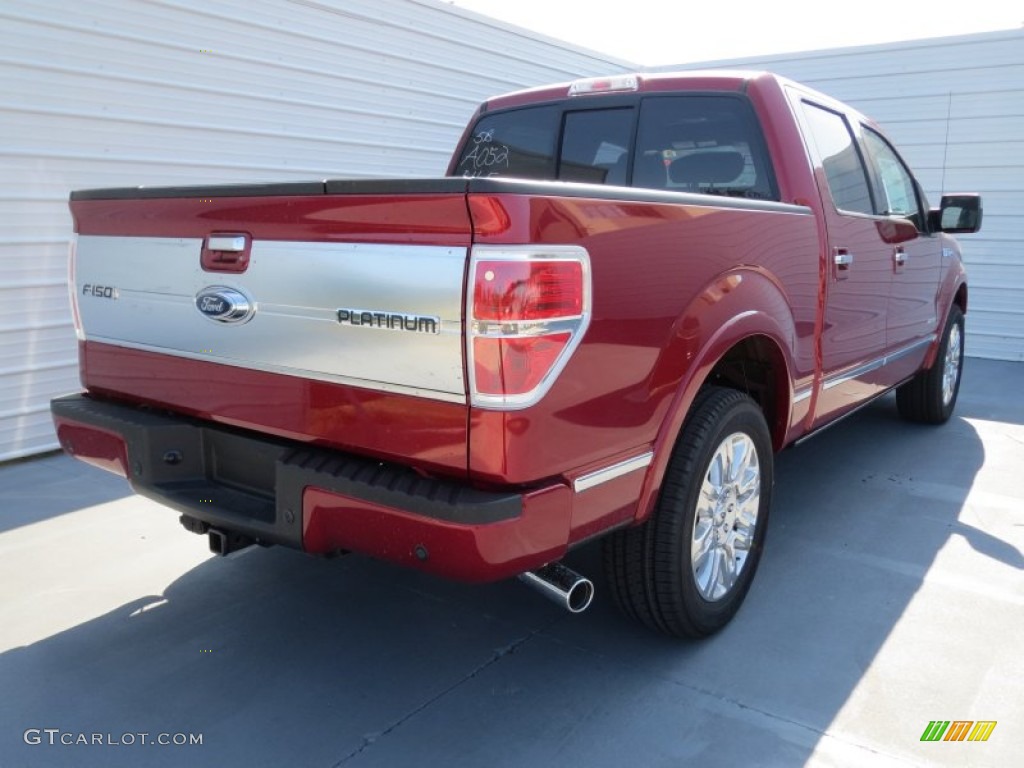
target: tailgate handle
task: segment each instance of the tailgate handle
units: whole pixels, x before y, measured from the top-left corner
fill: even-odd
[[[246,238],[244,235],[211,235],[208,239],[208,249],[212,251],[227,252],[240,252],[245,250]]]
[[[247,233],[211,233],[204,239],[201,255],[201,266],[204,271],[241,273],[247,269],[251,250],[252,239]]]

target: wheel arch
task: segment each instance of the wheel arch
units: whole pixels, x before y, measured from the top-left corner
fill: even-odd
[[[758,404],[764,414],[775,452],[783,447],[790,423],[794,396],[791,358],[784,339],[791,337],[773,316],[761,311],[747,311],[735,317],[719,330],[703,350],[680,383],[654,445],[654,456],[642,488],[636,514],[636,521],[641,522],[649,517],[655,505],[673,449],[694,402],[703,387],[712,384],[745,392]]]
[[[953,299],[953,303],[957,304],[965,315],[967,314],[968,302],[968,288],[966,282],[960,284]]]
[[[930,346],[921,366],[922,371],[930,369],[936,362],[943,332],[947,324],[950,310],[957,305],[966,318],[968,305],[968,286],[964,275],[961,269],[956,281],[951,283],[950,287],[944,291],[940,292],[940,301],[943,309],[936,332],[935,339]]]

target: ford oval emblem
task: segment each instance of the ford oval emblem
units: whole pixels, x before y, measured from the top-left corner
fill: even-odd
[[[246,296],[236,289],[222,286],[211,286],[200,291],[195,298],[195,305],[202,314],[211,320],[222,323],[240,323],[245,322],[251,318],[255,312],[255,305]]]

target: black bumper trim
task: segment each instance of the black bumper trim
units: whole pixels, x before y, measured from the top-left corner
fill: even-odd
[[[302,548],[302,495],[309,486],[434,520],[469,525],[489,524],[520,517],[523,498],[518,494],[481,491],[456,482],[424,477],[408,467],[301,444],[179,415],[96,399],[80,393],[51,401],[53,416],[120,435],[127,446],[130,485],[139,493],[214,527],[245,533],[258,541]],[[74,456],[74,445],[64,447]]]

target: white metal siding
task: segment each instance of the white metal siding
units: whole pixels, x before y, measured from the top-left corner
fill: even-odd
[[[779,73],[844,101],[880,122],[918,176],[932,204],[937,206],[941,192],[979,192],[983,195],[984,217],[981,233],[959,237],[969,272],[968,355],[1000,359],[1024,361],[1024,29],[890,44],[666,67],[661,69],[687,69],[724,66],[763,69]]]
[[[73,3],[53,1],[0,5],[0,461],[56,447],[48,413],[49,398],[78,388],[76,352],[65,287],[66,254],[72,227],[66,203],[69,190],[88,187],[268,181],[332,177],[441,176],[464,124],[482,98],[517,88],[629,68],[621,61],[564,45],[434,0],[100,0]]]

